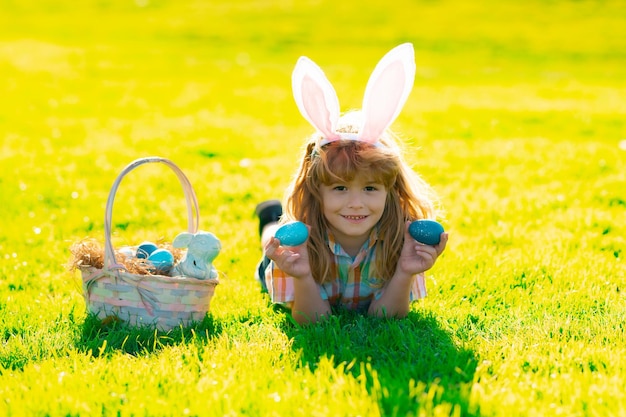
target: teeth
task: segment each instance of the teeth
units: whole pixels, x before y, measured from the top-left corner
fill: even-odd
[[[355,220],[359,220],[364,218],[367,216],[343,216],[346,217],[348,219]]]

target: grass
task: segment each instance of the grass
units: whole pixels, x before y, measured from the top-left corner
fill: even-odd
[[[0,1],[0,196],[0,336],[0,414],[10,416],[179,415],[590,416],[624,415],[626,377],[624,227],[626,168],[626,76],[623,1],[415,1],[343,3],[325,1],[269,2],[246,0],[218,4],[196,1],[23,1]],[[258,201],[282,196],[309,128],[297,111],[290,93],[290,73],[299,55],[307,55],[323,67],[337,90],[343,110],[359,107],[367,78],[381,55],[405,40],[415,43],[417,71],[414,89],[394,128],[405,137],[412,164],[438,191],[447,213],[443,223],[451,235],[449,247],[428,278],[429,297],[415,304],[407,320],[383,320],[344,314],[311,328],[297,328],[283,311],[273,308],[253,282],[252,273],[260,253],[253,210]],[[218,234],[224,247],[215,264],[223,275],[206,320],[191,327],[164,332],[101,324],[86,314],[78,275],[67,272],[70,245],[85,237],[103,238],[104,203],[115,177],[131,160],[148,155],[166,156],[184,169],[199,196],[202,228]],[[162,166],[143,166],[121,182],[113,217],[115,245],[171,238],[186,227],[184,200],[175,177]]]

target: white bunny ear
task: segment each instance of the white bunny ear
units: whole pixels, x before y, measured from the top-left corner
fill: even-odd
[[[293,93],[297,106],[304,118],[320,132],[321,132],[326,139],[333,140],[340,138],[336,132],[336,128],[339,117],[339,103],[336,92],[320,67],[311,60],[305,57],[300,57],[292,73],[292,87]]]
[[[363,101],[363,123],[359,131],[359,139],[374,143],[398,116],[412,89],[416,70],[413,46],[409,42],[398,46],[387,53],[379,62],[371,75],[366,88]]]

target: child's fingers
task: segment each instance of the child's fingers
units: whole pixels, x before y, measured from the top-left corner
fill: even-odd
[[[448,237],[449,237],[447,232],[445,232],[441,234],[440,241],[435,247],[436,250],[438,255],[439,255],[444,251],[448,241]]]
[[[415,251],[417,255],[424,257],[436,259],[437,255],[438,257],[438,252],[435,246],[425,245],[419,243],[415,245]]]
[[[298,259],[300,258],[300,254],[280,246],[280,241],[272,236],[268,242],[265,248],[265,255],[270,259],[274,261],[279,267],[283,267],[294,263]]]
[[[284,248],[280,246],[280,241],[272,236],[268,242],[265,248],[265,255],[269,258],[275,261],[279,261],[280,259],[285,257],[285,253],[288,252]]]
[[[276,238],[272,237],[271,237],[266,244],[264,248],[265,255],[272,259],[272,258],[275,254],[279,246],[279,242]]]

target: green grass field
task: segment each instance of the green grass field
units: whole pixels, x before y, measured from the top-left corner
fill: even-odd
[[[278,1],[102,1],[0,0],[0,337],[0,416],[240,416],[626,416],[626,251],[626,3],[622,1],[396,1],[392,2]],[[393,128],[405,139],[411,163],[438,192],[447,214],[443,222],[451,237],[448,248],[428,277],[429,298],[415,304],[408,318],[396,321],[342,315],[301,330],[259,292],[251,274],[260,255],[254,207],[262,199],[282,197],[310,127],[298,112],[291,94],[290,75],[298,56],[307,55],[321,66],[337,90],[343,111],[359,107],[370,71],[386,51],[407,40],[415,45],[417,70],[414,90]],[[69,246],[87,237],[104,239],[104,204],[115,177],[131,160],[152,155],[167,157],[183,168],[198,194],[202,228],[216,233],[224,246],[215,263],[222,276],[207,319],[191,328],[160,332],[102,325],[86,315],[77,272],[68,272]],[[172,238],[186,227],[185,201],[175,176],[163,166],[143,166],[126,178],[117,193],[113,220],[115,245]]]

